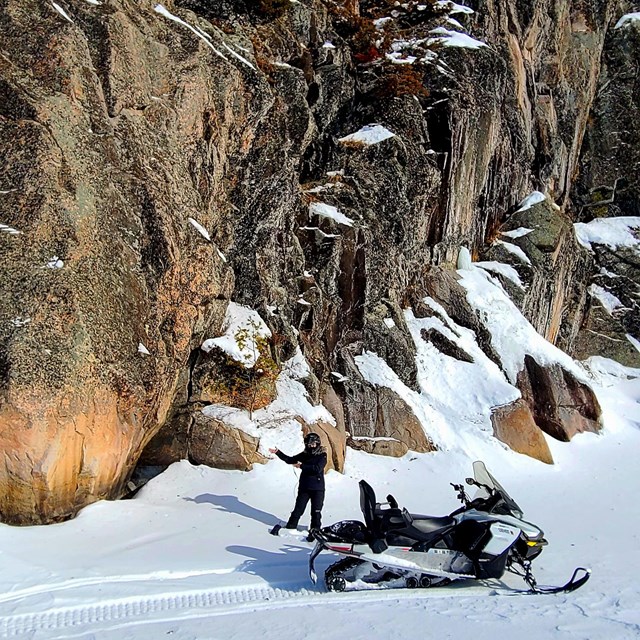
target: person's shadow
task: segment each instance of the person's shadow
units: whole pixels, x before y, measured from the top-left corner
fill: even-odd
[[[237,514],[247,518],[252,519],[267,525],[275,525],[281,521],[274,515],[251,506],[239,500],[236,496],[228,495],[218,495],[207,493],[198,495],[194,498],[184,498],[184,500],[194,502],[198,504],[210,504],[214,506],[219,510]]]
[[[273,587],[286,588],[298,590],[303,587],[313,591],[320,591],[324,590],[320,583],[314,586],[308,576],[308,566],[309,548],[286,543],[282,546],[280,551],[273,552],[242,545],[232,545],[227,547],[228,551],[247,558],[236,570],[260,577]]]
[[[298,589],[304,587],[314,591],[324,589],[320,584],[314,586],[308,577],[308,561],[310,548],[306,546],[298,546],[294,544],[284,543],[277,552],[270,551],[242,545],[232,545],[227,547],[227,551],[247,558],[235,570],[260,577],[271,586],[283,588]],[[240,515],[257,521],[270,526],[281,522],[276,516],[240,501],[236,496],[205,493],[192,498],[186,497],[182,499],[199,504],[210,504],[219,510]],[[319,567],[322,571],[328,559],[322,558],[319,563]]]

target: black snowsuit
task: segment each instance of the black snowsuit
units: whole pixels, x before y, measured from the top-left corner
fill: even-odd
[[[289,464],[301,463],[301,475],[299,480],[297,497],[294,508],[285,527],[295,529],[310,500],[311,502],[311,529],[321,528],[321,511],[323,506],[325,491],[324,469],[327,461],[327,454],[319,447],[317,452],[306,449],[302,452],[294,456],[289,456],[278,450],[276,454],[280,459]]]

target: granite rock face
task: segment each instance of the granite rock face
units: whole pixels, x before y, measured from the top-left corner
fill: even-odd
[[[636,70],[640,61],[640,21],[621,19],[608,30],[597,94],[594,102],[581,151],[579,171],[573,190],[577,221],[588,223],[598,219],[640,217],[640,131],[637,125],[640,114],[640,92]],[[586,316],[575,345],[575,357],[584,358],[596,354],[606,354],[627,366],[640,367],[640,307],[640,253],[637,247],[621,247],[595,243],[590,246],[596,266],[587,299]],[[613,295],[612,304],[603,304],[602,299]],[[639,221],[635,228],[638,236]]]
[[[0,141],[0,290],[0,520],[26,524],[64,519],[95,499],[119,497],[147,444],[162,431],[169,461],[189,454],[194,461],[242,469],[262,460],[258,442],[198,413],[203,403],[214,401],[218,372],[199,348],[205,339],[219,335],[229,299],[257,310],[272,330],[271,357],[280,364],[299,346],[312,369],[306,387],[313,402],[329,405],[338,426],[322,430],[334,468],[342,468],[346,433],[400,443],[393,451],[434,449],[430,437],[401,396],[364,380],[354,358],[365,350],[379,352],[408,389],[417,389],[415,351],[401,312],[432,293],[463,326],[477,326],[478,341],[495,363],[500,360],[485,329],[456,286],[452,269],[462,244],[477,258],[516,220],[518,203],[535,189],[546,194],[549,203],[536,209],[536,247],[543,255],[528,274],[528,292],[514,298],[540,333],[570,352],[587,309],[591,258],[571,238],[571,221],[588,221],[598,184],[615,186],[614,207],[604,215],[638,215],[637,178],[609,134],[618,124],[615,105],[624,97],[630,115],[619,135],[624,142],[637,133],[636,26],[612,29],[631,4],[614,0],[476,1],[472,13],[455,14],[463,29],[492,47],[457,48],[436,37],[419,65],[393,64],[387,56],[409,55],[398,42],[429,40],[447,17],[445,6],[409,2],[396,9],[395,29],[377,35],[372,21],[389,13],[388,3],[305,0],[296,3],[192,0],[87,3],[47,3],[25,0],[0,6]],[[395,134],[372,145],[342,138],[376,122]],[[604,346],[581,344],[581,355],[608,354]],[[597,423],[597,409],[585,400],[582,416]],[[525,384],[535,419],[537,386]],[[426,338],[449,353],[452,347],[433,333]],[[574,391],[573,383],[558,373],[553,383]],[[624,331],[637,331],[628,318]]]

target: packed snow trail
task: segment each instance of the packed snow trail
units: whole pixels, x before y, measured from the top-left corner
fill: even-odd
[[[116,623],[120,626],[144,618],[146,622],[169,612],[171,616],[162,616],[163,620],[239,614],[247,610],[317,605],[332,606],[336,604],[371,603],[386,601],[440,599],[456,597],[481,597],[514,593],[507,586],[497,587],[464,584],[421,590],[389,589],[356,590],[341,594],[326,593],[322,587],[306,588],[293,582],[279,587],[266,585],[250,585],[205,589],[188,589],[151,595],[139,595],[96,602],[58,607],[43,611],[0,617],[0,637],[13,637],[40,632],[53,632],[89,627],[93,630]]]

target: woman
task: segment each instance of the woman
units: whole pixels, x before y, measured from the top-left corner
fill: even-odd
[[[305,449],[296,455],[288,456],[276,448],[269,449],[270,453],[277,455],[280,459],[301,469],[296,501],[292,512],[284,528],[291,529],[296,529],[300,518],[303,514],[309,501],[311,502],[311,526],[309,530],[321,528],[321,511],[323,506],[325,491],[324,470],[327,460],[327,455],[321,444],[320,437],[315,433],[308,433],[304,439]],[[276,535],[280,527],[278,524],[272,531]],[[311,541],[313,539],[310,533],[307,539]]]

